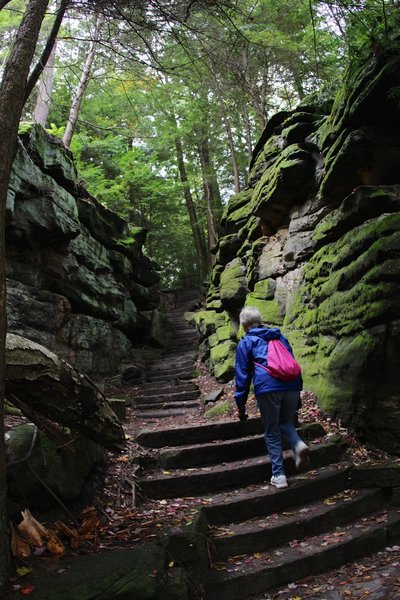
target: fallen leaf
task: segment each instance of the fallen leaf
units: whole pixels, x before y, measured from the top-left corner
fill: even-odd
[[[79,529],[79,534],[82,539],[87,540],[93,539],[96,531],[100,524],[100,519],[97,513],[97,510],[93,507],[87,507],[81,512],[81,516],[83,516],[83,521]]]
[[[23,595],[28,595],[34,591],[35,587],[33,586],[27,586],[20,588],[19,592]]]
[[[54,555],[59,556],[63,555],[65,550],[64,546],[59,539],[57,535],[53,531],[49,530],[49,532],[48,536],[46,540],[46,545],[47,549],[50,553]]]
[[[21,534],[15,528],[11,523],[11,550],[14,557],[18,559],[23,560],[29,557],[31,553],[31,549],[29,544],[26,540],[22,538]]]
[[[16,574],[17,572],[18,576],[22,576],[22,577],[28,574],[32,571],[32,569],[27,567],[20,567],[16,569]]]
[[[20,511],[23,518],[22,522],[17,526],[18,529],[22,535],[30,545],[38,547],[42,547],[44,544],[44,539],[48,533],[45,527],[42,525],[33,517],[28,509],[24,511]]]

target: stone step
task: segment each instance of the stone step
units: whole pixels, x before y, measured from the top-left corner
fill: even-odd
[[[197,406],[191,408],[185,407],[186,408],[163,409],[157,410],[135,411],[135,417],[139,419],[148,420],[158,419],[163,418],[186,415],[197,411]]]
[[[175,344],[175,343],[169,347],[168,355],[172,358],[178,355],[178,356],[189,352],[193,352],[198,350],[198,342],[194,343],[188,344]]]
[[[173,335],[173,339],[176,340],[176,339],[183,340],[188,339],[196,341],[198,341],[199,337],[197,332],[192,328],[188,329],[187,328],[183,328],[175,327],[174,330]]]
[[[173,376],[178,377],[183,374],[193,372],[195,369],[192,363],[191,365],[185,367],[167,368],[162,368],[160,367],[156,368],[149,366],[147,370],[147,379],[157,376],[161,377],[162,376],[169,377]]]
[[[161,410],[169,410],[171,409],[176,410],[181,409],[198,407],[200,402],[193,400],[188,400],[186,401],[163,402],[157,403],[143,403],[136,406],[136,410],[142,412],[148,410],[155,412]],[[134,414],[137,416],[137,413]]]
[[[216,440],[225,440],[258,434],[262,433],[263,429],[260,417],[255,417],[243,422],[230,420],[207,424],[201,424],[193,426],[181,426],[174,428],[162,429],[151,431],[140,431],[136,439],[140,445],[146,447],[161,448],[165,446],[176,446],[210,442]]]
[[[192,367],[195,360],[195,356],[191,352],[190,355],[182,355],[178,357],[174,358],[162,358],[152,362],[149,366],[151,369],[164,368],[164,369],[169,368],[179,368],[183,366],[188,367]]]
[[[170,446],[181,446],[199,444],[205,444],[209,442],[235,439],[242,438],[263,433],[263,426],[260,417],[254,417],[242,422],[238,420],[228,420],[207,424],[203,424],[188,426],[181,426],[171,429],[161,429],[153,431],[143,431],[139,432],[137,439],[141,446],[159,448]],[[307,436],[307,439],[313,439],[325,435],[325,431],[319,423],[310,423],[304,425],[301,430],[303,435]]]
[[[170,347],[170,357],[175,357],[178,353],[179,355],[186,352],[192,352],[198,349],[198,341],[194,340],[195,341],[185,340],[178,340],[174,339]]]
[[[220,530],[220,535],[215,535],[219,532],[211,529],[210,547],[214,561],[223,561],[231,556],[263,552],[293,540],[302,540],[309,536],[315,535],[346,524],[381,508],[385,505],[385,495],[381,489],[364,490],[338,489],[332,497],[326,496],[308,504],[303,504],[277,514],[270,514],[260,517],[256,520],[227,525]]]
[[[337,463],[331,462],[315,470],[297,474],[290,478],[289,487],[277,491],[273,486],[263,484],[252,490],[239,488],[233,492],[214,494],[204,509],[208,522],[213,525],[221,525],[236,522],[238,523],[277,512],[295,506],[300,502],[305,503],[334,494],[339,491],[349,487],[349,483],[352,465],[344,462]]]
[[[142,495],[148,498],[160,499],[177,497],[178,492],[180,497],[189,496],[196,496],[215,491],[225,490],[231,488],[244,486],[269,480],[271,473],[271,466],[268,457],[263,456],[211,467],[205,467],[187,472],[183,471],[176,471],[169,474],[161,474],[149,475],[141,479],[139,483]],[[310,468],[315,469],[337,461],[344,449],[344,441],[340,438],[331,438],[328,443],[313,447],[310,451]],[[286,474],[290,475],[295,472],[294,459],[286,453],[284,461]]]
[[[177,332],[176,334],[174,331],[171,343],[170,348],[182,347],[185,345],[189,345],[189,350],[193,350],[198,344],[199,338],[197,334],[192,332],[182,333]]]
[[[148,395],[151,396],[158,394],[180,393],[179,392],[199,390],[198,385],[194,382],[174,382],[167,384],[161,381],[161,382],[148,383],[141,385],[141,395],[144,396]]]
[[[199,396],[199,390],[192,390],[194,391],[173,392],[162,394],[147,395],[145,396],[135,398],[133,402],[136,406],[140,406],[144,403],[149,404],[153,404],[155,405],[166,402],[180,402],[193,400],[197,400]]]
[[[186,380],[193,379],[195,376],[195,369],[191,370],[185,371],[178,371],[180,372],[175,374],[173,373],[166,373],[155,375],[147,374],[147,382],[150,383],[161,381],[167,382],[170,381],[179,380],[177,379]]]
[[[219,570],[210,571],[205,577],[206,585],[205,600],[219,600],[224,597],[233,600],[245,600],[256,594],[264,593],[272,588],[279,587],[291,582],[335,568],[385,547],[394,539],[398,538],[400,527],[400,515],[396,512],[384,511],[378,519],[386,521],[377,523],[373,515],[370,520],[363,517],[347,526],[337,527],[327,535],[307,537],[305,542],[299,543],[291,542],[276,548],[271,553],[259,553],[246,562],[246,557],[234,563],[218,564]]]
[[[194,334],[198,335],[196,329],[185,321],[177,317],[175,318],[170,318],[169,316],[168,321],[172,324],[174,332],[194,333]]]
[[[216,440],[208,443],[173,447],[161,450],[160,457],[161,462],[164,468],[171,469],[181,469],[191,467],[211,465],[226,462],[231,462],[257,456],[264,456],[266,453],[265,441],[263,436],[258,435],[256,436],[247,436],[239,438],[233,438],[226,440]],[[299,429],[299,433],[303,439],[310,440],[323,436],[325,433],[324,429],[316,424],[308,424]],[[284,449],[289,449],[289,445],[284,445]]]

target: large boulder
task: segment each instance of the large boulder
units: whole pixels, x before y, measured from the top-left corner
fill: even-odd
[[[103,448],[82,435],[76,434],[68,442],[63,444],[60,440],[40,430],[33,423],[25,423],[11,429],[7,432],[6,450],[9,463],[7,473],[9,510],[16,514],[18,510],[23,510],[28,502],[31,509],[42,509],[55,503],[55,497],[68,504],[80,497],[90,477],[94,472],[95,467],[102,465],[106,462],[106,454]]]

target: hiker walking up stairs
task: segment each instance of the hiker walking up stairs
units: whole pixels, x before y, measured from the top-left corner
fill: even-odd
[[[142,419],[158,418],[182,415],[189,411],[195,411],[199,405],[198,399],[200,394],[197,384],[191,380],[196,376],[195,361],[197,356],[198,336],[193,326],[184,319],[184,313],[192,309],[198,301],[199,295],[198,290],[177,290],[175,294],[175,302],[173,307],[167,314],[172,330],[172,341],[170,347],[166,349],[164,356],[150,363],[147,367],[146,380],[141,389],[141,395],[134,400],[135,416]]]

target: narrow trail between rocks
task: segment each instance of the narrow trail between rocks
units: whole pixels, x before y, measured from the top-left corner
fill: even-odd
[[[289,488],[278,490],[269,485],[271,466],[265,450],[262,425],[253,397],[248,402],[249,419],[243,423],[237,419],[232,384],[219,385],[197,359],[199,339],[196,331],[184,317],[185,312],[194,310],[198,303],[197,293],[179,292],[167,315],[173,327],[173,342],[160,357],[148,364],[141,384],[122,388],[119,395],[127,404],[124,426],[127,444],[122,454],[110,454],[106,471],[90,508],[93,524],[77,550],[54,560],[35,558],[31,579],[16,582],[20,588],[32,586],[39,600],[77,600],[68,583],[86,588],[84,598],[95,600],[131,597],[112,592],[133,577],[131,561],[147,560],[143,548],[167,549],[166,578],[172,581],[182,566],[189,578],[192,600],[400,600],[400,488],[396,482],[396,460],[375,449],[364,448],[342,425],[322,416],[311,392],[303,392],[299,431],[310,447],[310,468],[302,473],[296,471],[291,451],[285,449],[284,456]],[[210,392],[232,406],[225,418],[207,418],[206,398]],[[151,600],[166,600],[158,592]],[[189,600],[178,593],[175,600]],[[15,600],[19,591],[6,597]]]

